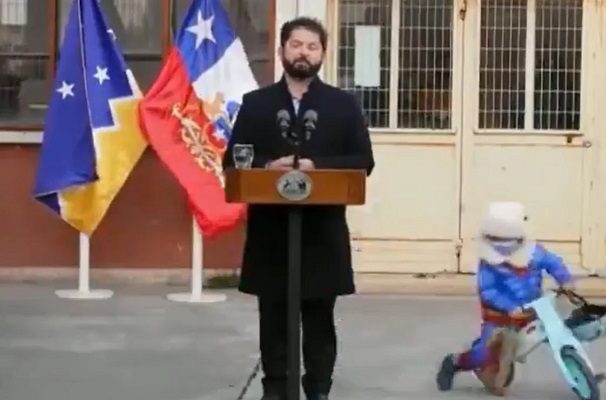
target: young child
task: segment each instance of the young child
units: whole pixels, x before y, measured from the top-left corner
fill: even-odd
[[[531,316],[523,312],[522,306],[542,296],[542,286],[543,270],[550,274],[561,287],[570,288],[571,274],[561,258],[528,238],[527,219],[523,205],[515,202],[497,202],[491,204],[482,224],[479,253],[480,257],[477,276],[482,319],[480,336],[472,343],[471,348],[460,354],[449,354],[443,360],[437,378],[437,384],[440,391],[451,390],[455,374],[461,371],[473,371],[493,395],[503,396],[505,392],[504,385],[495,385],[494,377],[497,372],[501,377],[508,376],[512,367],[512,361],[503,363],[501,350],[502,338],[499,328],[506,326],[516,326],[521,328],[531,321]],[[496,372],[488,367],[496,366],[500,369]]]

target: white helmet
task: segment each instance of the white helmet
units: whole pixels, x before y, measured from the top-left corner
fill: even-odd
[[[528,239],[528,227],[527,216],[523,204],[516,202],[494,202],[489,205],[488,210],[481,224],[481,234],[479,254],[481,258],[490,264],[495,264],[508,263],[517,268],[526,268],[530,260],[534,246]]]

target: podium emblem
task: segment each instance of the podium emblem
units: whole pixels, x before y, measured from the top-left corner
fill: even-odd
[[[309,176],[300,170],[293,170],[284,174],[278,179],[276,184],[279,194],[284,198],[291,201],[300,201],[306,199],[310,195],[312,187],[312,182]]]

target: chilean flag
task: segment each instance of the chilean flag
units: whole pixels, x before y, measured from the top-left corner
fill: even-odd
[[[220,0],[193,0],[177,34],[174,45],[154,84],[141,102],[139,108],[140,123],[149,143],[186,192],[191,209],[204,237],[213,237],[236,226],[245,216],[246,208],[245,204],[228,204],[225,200],[222,160],[241,101],[243,94],[258,87],[249,65],[242,43],[232,29],[227,12],[222,6]]]

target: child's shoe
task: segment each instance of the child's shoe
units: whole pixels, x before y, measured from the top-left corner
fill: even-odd
[[[454,377],[459,370],[459,369],[456,363],[456,359],[454,354],[448,354],[443,360],[439,371],[436,378],[438,389],[441,391],[448,391],[452,389]]]

